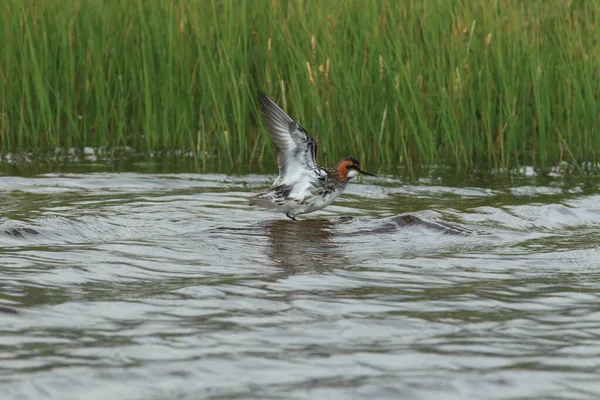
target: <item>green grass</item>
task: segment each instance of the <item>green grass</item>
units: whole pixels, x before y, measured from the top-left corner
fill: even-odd
[[[2,153],[89,146],[128,147],[145,152],[178,150],[193,151],[198,163],[236,164],[273,163],[272,147],[260,120],[256,94],[263,89],[319,140],[320,162],[328,165],[349,154],[359,158],[366,168],[405,166],[408,170],[435,164],[460,168],[551,167],[563,162],[600,162],[600,7],[596,0],[407,0],[403,1],[381,0],[188,0],[5,0],[0,7],[0,144]]]

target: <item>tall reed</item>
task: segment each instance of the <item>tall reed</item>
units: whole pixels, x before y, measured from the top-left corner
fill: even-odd
[[[319,140],[320,161],[328,165],[347,155],[354,155],[370,168],[401,165],[411,168],[434,164],[463,168],[495,168],[528,165],[546,169],[562,161],[598,163],[600,143],[600,8],[596,0],[376,0],[270,0],[97,0],[5,0],[0,8],[0,144],[2,152],[93,146],[128,147],[145,152],[179,149],[192,152],[200,163],[212,159],[221,164],[273,163],[273,149],[260,119],[256,93],[263,89]]]

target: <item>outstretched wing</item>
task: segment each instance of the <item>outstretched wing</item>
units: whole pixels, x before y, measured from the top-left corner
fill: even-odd
[[[279,170],[279,174],[278,183],[284,182],[288,183],[297,181],[308,172],[315,170],[318,171],[318,166],[316,160],[317,143],[315,139],[309,135],[306,130],[290,117],[267,96],[260,91],[259,98],[267,129],[270,136],[277,148],[277,159]]]

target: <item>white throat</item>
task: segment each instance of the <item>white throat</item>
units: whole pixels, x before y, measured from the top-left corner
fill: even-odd
[[[358,176],[359,174],[359,172],[353,169],[347,172],[346,178],[349,180],[350,180]]]

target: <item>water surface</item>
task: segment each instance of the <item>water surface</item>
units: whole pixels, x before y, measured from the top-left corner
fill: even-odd
[[[19,313],[0,312],[0,392],[5,399],[196,399],[200,398],[395,399],[588,399],[600,397],[600,310],[599,197],[596,184],[526,181],[510,186],[479,185],[448,185],[434,179],[409,182],[385,176],[355,184],[333,206],[293,222],[283,216],[247,207],[245,197],[270,185],[273,177],[187,174],[95,173],[59,173],[0,177],[0,304]],[[436,228],[436,223],[456,223],[472,233],[449,232]],[[406,226],[398,216],[408,214],[430,223]]]

